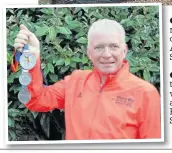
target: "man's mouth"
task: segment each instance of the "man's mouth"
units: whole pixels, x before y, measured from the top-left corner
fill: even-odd
[[[114,64],[116,62],[99,62],[102,64]]]

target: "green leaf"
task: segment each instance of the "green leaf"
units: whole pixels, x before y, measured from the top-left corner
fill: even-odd
[[[71,63],[70,65],[71,67],[76,69],[76,63]]]
[[[8,104],[8,109],[10,107],[13,102],[14,101],[10,101]]]
[[[75,14],[79,12],[82,8],[80,7],[75,7],[74,10],[73,14],[74,13]]]
[[[54,65],[59,66],[60,66],[64,65],[65,61],[64,59],[61,59],[55,62],[57,63]]]
[[[17,14],[17,18],[20,18],[22,14],[23,10],[20,10]]]
[[[82,44],[87,44],[87,38],[83,37],[80,37],[80,38],[75,41]]]
[[[56,31],[54,27],[50,27],[49,30],[49,36],[48,34],[49,38],[48,36],[49,41],[54,41],[56,37]]]
[[[27,113],[28,120],[33,123],[34,126],[34,118],[32,114],[33,113]]]
[[[6,9],[7,11],[5,12],[9,12],[8,11],[13,14],[14,14],[14,10],[10,8],[11,9]]]
[[[141,59],[144,63],[148,63],[147,64],[151,62],[151,61],[152,60],[147,57],[141,57]]]
[[[17,108],[25,108],[24,104],[22,104]]]
[[[159,72],[160,71],[160,67],[154,64],[153,64],[149,66],[148,69],[150,71],[155,72]]]
[[[7,61],[11,63],[12,57],[8,51],[7,54]]]
[[[27,109],[26,109],[22,112],[25,114],[26,114],[30,111]]]
[[[15,41],[11,38],[8,38],[7,41],[8,45],[13,46],[14,42]]]
[[[80,31],[75,37],[76,39],[80,39],[78,38],[85,36],[85,32],[84,31]]]
[[[71,15],[67,15],[65,18],[65,22],[68,23],[73,20],[72,16]]]
[[[151,80],[151,76],[149,71],[145,70],[143,72],[143,76],[146,81],[150,82]]]
[[[46,66],[46,64],[45,63],[41,63],[41,67],[43,70]]]
[[[13,77],[9,77],[7,78],[8,84],[13,83],[14,79]]]
[[[85,64],[88,62],[88,58],[85,56],[83,56],[82,59],[82,63]]]
[[[18,85],[13,86],[8,90],[10,91],[14,91],[14,94],[18,92],[19,92],[20,88],[21,90],[21,85],[17,84]]]
[[[83,7],[83,9],[87,14],[89,12],[89,8],[85,7]]]
[[[133,56],[127,56],[126,58],[129,63],[129,65],[134,67],[138,66],[138,62],[136,60]]]
[[[54,73],[54,66],[50,63],[48,63],[48,68],[50,72]]]
[[[35,33],[37,36],[37,37],[41,37],[45,35],[49,32],[49,27],[45,25],[43,27],[39,27],[39,29],[37,26],[37,29]]]
[[[139,71],[140,69],[141,71],[141,67],[131,67],[130,70],[131,73],[135,73]]]
[[[145,47],[152,47],[154,44],[154,40],[150,37],[148,37],[146,41],[146,43]]]
[[[137,21],[140,27],[141,26],[143,25],[146,18],[144,15],[137,15],[135,18]]]
[[[63,74],[67,71],[68,71],[69,67],[70,66],[64,66],[66,67],[62,67],[60,71],[62,75]]]
[[[58,80],[58,76],[55,74],[50,74],[49,76],[52,82],[57,82]]]
[[[37,117],[39,113],[37,112],[35,112],[31,111],[31,112],[35,120],[36,118]]]
[[[22,112],[16,109],[11,108],[9,109],[8,110],[8,114],[10,117],[14,117],[14,118],[18,116],[22,116],[23,115]]]
[[[126,43],[127,42],[131,39],[129,36],[126,36],[125,39]]]
[[[68,28],[70,29],[74,29],[81,26],[81,23],[78,21],[72,21],[68,22]]]
[[[49,72],[49,70],[48,66],[46,66],[43,73],[44,73],[45,77]]]
[[[69,65],[70,63],[70,58],[66,58],[65,61],[65,66]]]
[[[62,33],[60,34],[69,35],[73,33],[66,27],[57,27],[57,33]]]
[[[11,127],[15,127],[15,122],[12,118],[8,117],[8,126]]]
[[[42,8],[41,12],[42,11],[44,13],[48,15],[52,15],[54,11],[54,8]]]
[[[160,56],[160,52],[159,51],[155,51],[153,52],[148,56],[155,58],[159,57]]]
[[[10,130],[9,133],[12,139],[12,141],[16,141],[16,133],[14,131]]]
[[[48,115],[45,114],[47,113],[43,113],[41,117],[40,122],[42,129],[45,135],[49,138],[50,134],[50,119]]]
[[[71,60],[75,62],[82,62],[82,60],[80,58],[76,57],[72,57]]]

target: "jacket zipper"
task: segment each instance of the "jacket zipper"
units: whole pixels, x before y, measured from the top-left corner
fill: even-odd
[[[99,94],[100,93],[101,93],[104,87],[107,83],[109,80],[109,78],[107,78],[107,79],[102,85],[100,84]]]
[[[104,87],[107,83],[109,79],[108,79],[104,82],[105,83],[101,85],[100,83],[100,86],[98,95],[97,104],[99,104],[101,94]],[[92,122],[93,124],[97,113],[98,107],[96,107],[96,108]],[[89,138],[91,139],[92,134],[92,130],[90,127],[89,134]]]

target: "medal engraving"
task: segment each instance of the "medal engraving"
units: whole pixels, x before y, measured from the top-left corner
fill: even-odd
[[[29,70],[33,68],[36,64],[36,58],[33,54],[29,53],[23,53],[20,58],[20,65],[21,65],[23,69]]]

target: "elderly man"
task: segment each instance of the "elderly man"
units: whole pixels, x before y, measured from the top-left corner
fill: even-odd
[[[31,100],[24,105],[31,111],[46,112],[55,109],[65,109],[66,137],[67,140],[74,140],[81,139],[79,140],[100,139],[138,139],[161,138],[160,115],[160,97],[158,92],[154,86],[147,82],[135,76],[129,72],[129,64],[125,59],[127,52],[127,46],[125,43],[125,32],[122,26],[117,22],[112,20],[104,19],[94,22],[88,31],[88,44],[87,53],[88,57],[92,62],[94,66],[93,70],[75,70],[71,75],[67,76],[62,80],[57,82],[53,85],[45,87],[43,85],[43,80],[40,68],[39,42],[35,35],[28,30],[24,25],[21,25],[21,29],[15,41],[14,47],[17,49],[22,48],[26,42],[30,45],[30,51],[36,55],[37,59],[36,66],[29,71],[32,77],[32,81],[28,88],[31,95]]]

